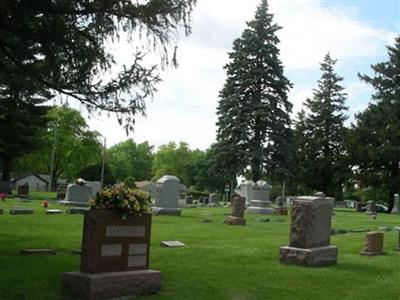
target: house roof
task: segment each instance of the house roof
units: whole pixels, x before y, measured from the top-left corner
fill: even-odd
[[[38,178],[40,180],[47,184],[49,183],[48,180],[44,179],[41,175],[34,173],[29,173],[13,178],[11,181],[13,182],[21,180],[29,176],[34,176]]]

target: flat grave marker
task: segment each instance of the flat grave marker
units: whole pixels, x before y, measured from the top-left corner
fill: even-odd
[[[62,210],[56,209],[46,209],[46,214],[62,214]]]
[[[29,208],[11,208],[10,210],[10,214],[14,215],[18,215],[33,214],[34,212],[34,210]]]
[[[159,245],[166,247],[174,248],[178,247],[182,247],[186,246],[185,244],[179,241],[161,241],[161,244]]]
[[[20,253],[22,254],[20,255],[56,255],[57,251],[54,249],[22,249]]]

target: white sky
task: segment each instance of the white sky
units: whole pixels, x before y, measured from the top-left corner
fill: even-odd
[[[128,135],[138,142],[149,141],[151,145],[159,146],[170,141],[185,141],[193,148],[205,149],[215,141],[218,95],[224,83],[225,75],[223,67],[227,62],[227,52],[231,51],[233,40],[240,36],[246,26],[245,22],[253,18],[259,0],[199,0],[193,15],[193,31],[190,36],[181,38],[178,44],[178,69],[170,68],[161,74],[163,81],[158,87],[159,91],[152,100],[147,103],[147,118],[137,118],[135,133]],[[329,5],[335,1],[269,0],[270,10],[275,16],[275,21],[284,28],[278,33],[280,40],[281,58],[285,67],[286,76],[295,84],[288,99],[294,104],[294,111],[298,110],[305,99],[310,96],[319,76],[319,63],[328,51],[339,60],[336,71],[346,78],[345,84],[349,97],[350,115],[362,109],[368,104],[369,88],[358,80],[357,71],[368,72],[367,66],[385,58],[385,45],[392,43],[395,33],[390,30],[370,25],[357,8],[350,4],[358,1],[349,1],[348,5],[336,6]],[[124,129],[118,125],[115,117],[92,118],[88,120],[91,129],[97,130],[107,138],[107,147],[128,138]],[[127,48],[121,46],[117,51],[119,57],[128,56]]]

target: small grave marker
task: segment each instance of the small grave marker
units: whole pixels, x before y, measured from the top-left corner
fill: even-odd
[[[57,251],[54,249],[22,249],[20,253],[22,254],[20,255],[56,255]]]
[[[74,249],[76,250],[71,250],[71,254],[76,255],[80,255],[82,252],[82,250],[80,249]]]
[[[179,241],[161,241],[161,244],[160,245],[162,246],[174,248],[175,247],[182,247],[186,246],[185,244]]]
[[[368,232],[371,230],[367,229],[352,229],[348,231],[351,233],[359,233]]]
[[[25,208],[11,208],[10,210],[10,214],[14,215],[27,214],[33,214],[33,209]]]
[[[72,214],[83,214],[88,211],[88,208],[84,207],[72,207],[67,210],[67,213]]]
[[[46,209],[46,214],[62,214],[62,210],[56,209]]]

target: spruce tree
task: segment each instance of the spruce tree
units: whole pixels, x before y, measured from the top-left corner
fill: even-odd
[[[321,191],[328,195],[338,197],[341,193],[341,186],[343,179],[343,169],[347,168],[343,165],[344,147],[343,135],[344,131],[344,122],[347,118],[345,113],[347,109],[345,102],[347,96],[341,83],[343,79],[334,72],[334,66],[336,62],[328,53],[321,64],[322,75],[314,92],[312,98],[306,100],[305,105],[308,111],[305,116],[296,125],[299,149],[301,159],[300,163],[303,174],[303,181],[310,187],[316,190]],[[298,140],[303,135],[303,142]]]
[[[352,126],[350,138],[348,140],[348,147],[351,159],[356,169],[356,177],[360,182],[362,186],[367,187],[383,188],[387,193],[387,198],[390,208],[393,206],[393,195],[400,192],[400,75],[400,35],[395,40],[394,45],[387,47],[389,60],[370,66],[374,72],[374,76],[360,75],[362,80],[372,85],[375,90],[373,97],[373,101],[364,112],[357,115],[355,124]]]
[[[256,11],[254,20],[247,22],[247,27],[239,38],[233,42],[233,51],[229,53],[230,62],[225,66],[227,77],[223,88],[220,93],[220,98],[217,110],[218,119],[217,140],[218,166],[233,177],[238,174],[244,174],[247,168],[250,168],[252,179],[256,181],[266,174],[271,177],[286,177],[289,169],[288,160],[292,156],[290,122],[289,114],[293,106],[288,100],[288,94],[291,84],[285,76],[282,64],[279,58],[278,39],[276,32],[282,28],[273,22],[273,16],[268,10],[268,4],[266,0],[262,0]]]

